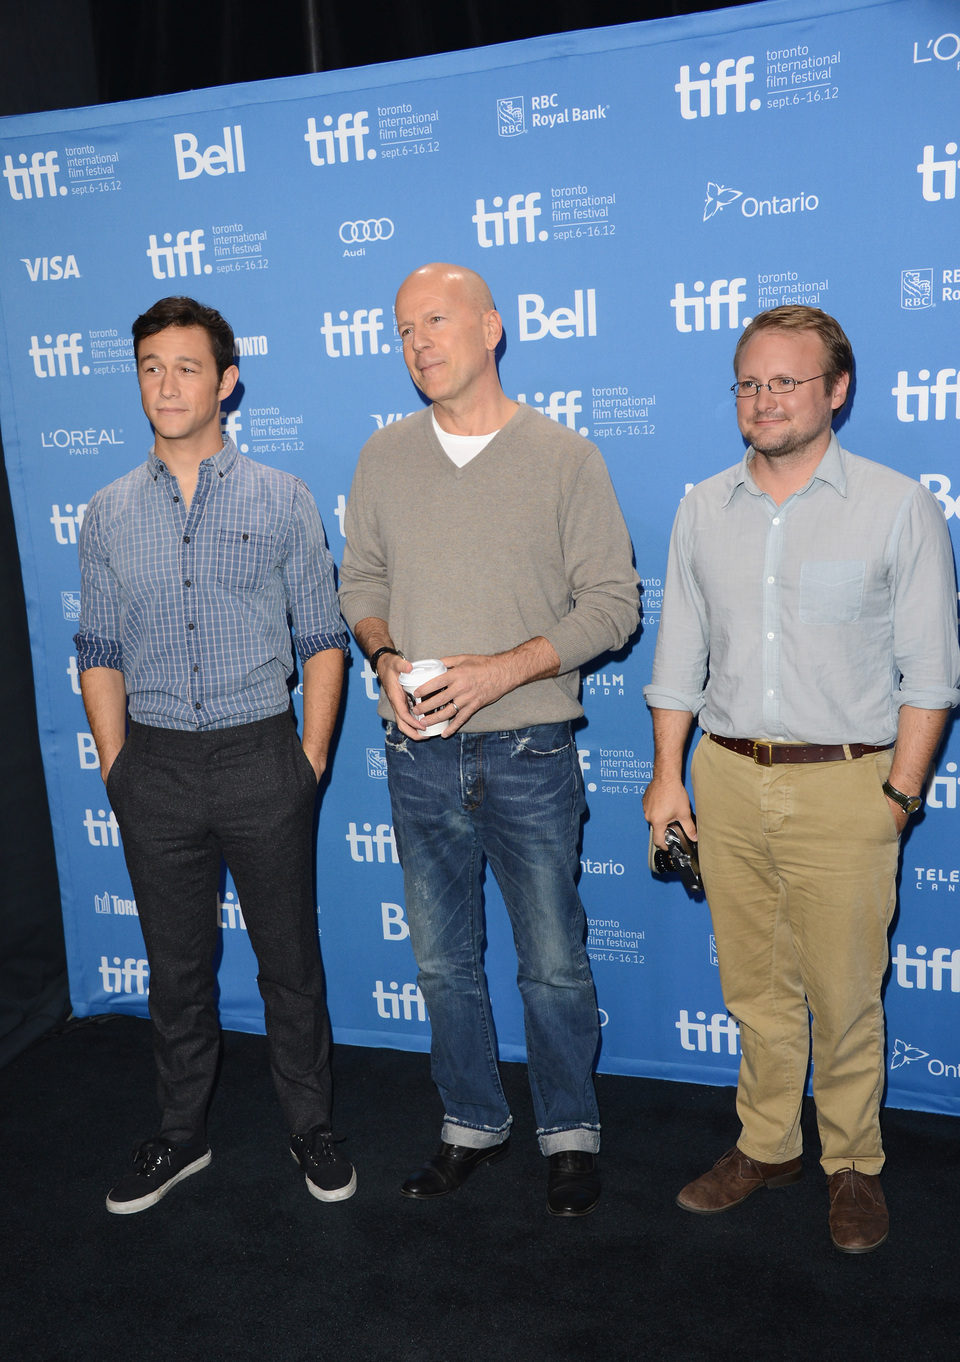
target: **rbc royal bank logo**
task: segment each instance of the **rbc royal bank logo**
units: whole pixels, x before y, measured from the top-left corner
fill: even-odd
[[[203,229],[184,229],[176,232],[176,237],[170,232],[164,233],[160,245],[155,234],[150,233],[146,255],[151,263],[153,278],[160,280],[212,273],[212,264],[201,264],[201,256],[206,249]]]
[[[932,307],[934,303],[933,294],[933,268],[909,269],[901,271],[900,303],[901,309],[913,311]]]
[[[519,244],[521,240],[521,223],[523,228],[522,240],[527,243],[547,241],[549,234],[547,230],[536,228],[536,221],[542,214],[539,204],[541,197],[539,192],[510,194],[504,208],[504,198],[499,195],[492,198],[492,209],[487,209],[485,199],[479,197],[475,202],[476,211],[471,220],[476,225],[478,245],[483,248]],[[492,230],[492,238],[487,230]]]
[[[67,187],[58,183],[59,168],[57,150],[34,151],[29,160],[25,153],[18,154],[16,166],[10,153],[4,156],[3,176],[7,182],[10,197],[15,201],[49,198],[68,195]]]
[[[310,163],[318,167],[351,161],[375,160],[378,151],[365,148],[365,139],[369,132],[367,109],[355,112],[339,113],[335,125],[332,115],[325,115],[322,119],[322,127],[318,129],[315,117],[309,117],[304,139],[308,146]]]
[[[712,281],[708,292],[704,293],[705,283],[699,280],[694,283],[692,294],[688,296],[684,282],[677,282],[670,306],[674,309],[676,329],[681,333],[702,332],[708,328],[713,331],[719,330],[725,317],[727,326],[731,329],[737,329],[741,326],[740,305],[746,301],[745,291],[746,277],[728,279],[723,278]]]
[[[921,176],[922,196],[926,202],[937,202],[941,200],[954,200],[957,196],[957,171],[960,166],[960,160],[956,160],[959,144],[955,141],[948,141],[944,148],[944,157],[937,159],[934,146],[930,144],[924,146],[922,159],[916,167],[917,173]]]
[[[174,142],[178,179],[187,180],[198,178],[202,173],[216,177],[226,174],[245,173],[245,164],[242,125],[222,127],[223,144],[213,144],[201,151],[197,136],[190,132],[174,133]]]
[[[502,137],[512,137],[526,133],[524,100],[522,96],[501,98],[497,100],[497,125],[498,135]]]
[[[726,115],[730,110],[729,94],[733,91],[733,112],[757,111],[761,106],[760,98],[747,99],[747,88],[756,79],[750,69],[755,59],[750,55],[735,59],[724,59],[717,63],[716,72],[711,75],[712,67],[710,62],[701,62],[698,68],[700,79],[692,79],[689,65],[681,65],[679,80],[674,88],[680,97],[680,114],[686,120]]]

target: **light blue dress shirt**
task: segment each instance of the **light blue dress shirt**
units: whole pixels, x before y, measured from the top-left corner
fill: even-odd
[[[810,482],[779,506],[757,486],[750,471],[752,448],[741,463],[695,486],[680,504],[673,530],[652,681],[643,691],[650,707],[691,710],[706,731],[720,736],[824,744],[851,742],[880,745],[895,741],[900,705],[939,710],[960,704],[956,582],[950,537],[941,508],[927,489],[901,473],[843,450],[835,435]]]
[[[290,704],[287,680],[293,669],[291,627],[301,661],[326,648],[348,648],[348,638],[338,609],[332,562],[317,507],[306,485],[293,475],[266,467],[240,455],[231,440],[215,455],[202,461],[189,511],[183,503],[178,482],[152,450],[144,464],[93,495],[80,532],[81,606],[77,644],[79,669],[106,667],[123,671],[131,719],[154,727],[206,730],[252,722],[283,712]]]

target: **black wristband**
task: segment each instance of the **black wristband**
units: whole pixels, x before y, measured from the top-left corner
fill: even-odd
[[[384,646],[377,649],[370,657],[370,664],[374,674],[377,674],[377,664],[380,658],[384,655],[395,655],[406,661],[404,654],[399,650],[391,646]]]

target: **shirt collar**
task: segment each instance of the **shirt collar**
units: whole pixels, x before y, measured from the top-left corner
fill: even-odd
[[[222,479],[231,470],[239,458],[239,454],[235,443],[228,437],[219,451],[201,462],[201,469],[207,464],[212,465],[213,470]],[[167,467],[156,455],[155,446],[151,446],[147,460],[150,473],[155,482],[162,472],[169,474]]]
[[[847,496],[847,476],[845,452],[840,445],[835,432],[831,431],[830,442],[810,481],[811,484],[818,481],[828,484],[842,497]],[[725,507],[729,505],[740,487],[753,496],[764,496],[754,479],[750,466],[755,452],[752,446],[747,449],[742,462],[731,471],[733,475],[728,493],[723,503]]]

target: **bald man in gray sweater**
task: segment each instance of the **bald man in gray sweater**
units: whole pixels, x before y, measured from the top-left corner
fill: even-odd
[[[600,1026],[586,943],[586,920],[576,887],[584,793],[571,723],[580,716],[579,668],[606,650],[622,646],[638,626],[638,594],[629,536],[600,452],[580,436],[505,396],[495,357],[504,330],[486,283],[468,268],[432,263],[410,274],[397,295],[396,316],[408,371],[432,406],[376,433],[362,449],[347,508],[341,611],[378,676],[395,836],[403,868],[407,917],[432,1029],[432,1074],[445,1108],[439,1148],[400,1188],[405,1196],[427,1200],[457,1190],[477,1166],[506,1154],[512,1118],[499,1081],[494,1029],[482,962],[484,931],[481,873],[488,862],[504,897],[516,942],[530,1083],[541,1151],[548,1159],[547,1207],[554,1216],[585,1216],[599,1202],[599,1117],[592,1079]],[[399,679],[420,658],[439,658],[448,670],[416,688],[411,708]]]

